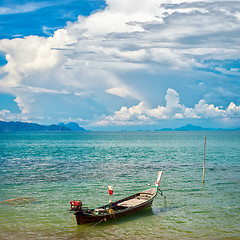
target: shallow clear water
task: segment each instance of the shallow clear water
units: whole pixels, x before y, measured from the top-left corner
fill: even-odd
[[[240,199],[240,132],[112,132],[26,133],[0,133],[0,201],[21,197],[31,197],[37,200],[33,203],[24,205],[10,205],[0,204],[0,239],[150,239],[240,239],[240,211],[239,207]],[[108,183],[114,186],[113,200],[129,195],[146,188],[148,183],[154,184],[159,170],[163,171],[161,187],[167,200],[165,204],[162,197],[158,196],[154,201],[152,207],[132,216],[101,223],[95,226],[91,225],[77,226],[72,214],[66,211],[70,208],[70,200],[82,200],[84,206],[95,207],[108,202],[109,198],[107,188]],[[205,184],[202,183],[203,149],[204,136],[207,136],[206,153],[206,167]]]

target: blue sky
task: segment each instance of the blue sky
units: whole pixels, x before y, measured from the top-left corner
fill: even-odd
[[[48,124],[73,121],[88,129],[97,130],[150,130],[168,127],[178,127],[189,123],[206,127],[237,128],[240,124],[240,1],[187,0],[109,0],[105,1],[95,0],[67,0],[51,1],[5,0],[0,2],[0,120],[9,121],[24,121]]]

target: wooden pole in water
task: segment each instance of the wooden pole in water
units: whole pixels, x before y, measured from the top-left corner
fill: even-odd
[[[206,135],[204,138],[204,157],[203,170],[203,182],[204,184],[205,172],[205,155],[206,141]]]

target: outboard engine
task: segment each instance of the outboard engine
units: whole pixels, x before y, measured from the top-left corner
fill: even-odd
[[[71,211],[78,211],[82,209],[82,202],[80,201],[70,201],[71,207]]]

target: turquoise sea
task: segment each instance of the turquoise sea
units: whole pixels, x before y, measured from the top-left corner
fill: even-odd
[[[0,239],[126,239],[240,239],[240,132],[36,132],[1,132],[0,137],[0,201],[22,197],[30,197],[37,200],[29,204],[21,205],[12,205],[0,204]],[[163,177],[160,185],[166,198],[166,203],[160,195],[155,198],[152,207],[132,216],[106,222],[102,222],[97,225],[87,225],[77,226],[75,220],[69,212],[71,200],[81,200],[84,206],[94,207],[107,203],[109,199],[107,185],[113,185],[114,189],[113,200],[132,194],[148,187],[149,183],[154,184],[159,170],[163,170]],[[204,135],[207,139],[206,148],[206,163],[205,184],[202,183]]]

